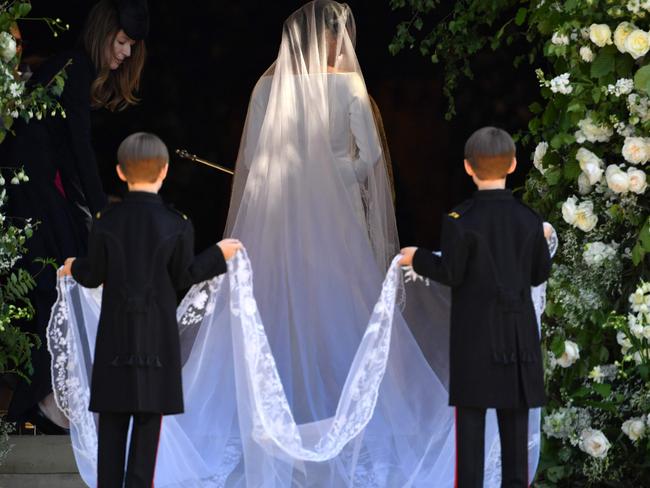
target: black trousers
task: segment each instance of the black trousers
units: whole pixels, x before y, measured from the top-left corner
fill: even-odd
[[[486,409],[482,408],[456,407],[456,448],[457,454],[456,477],[456,488],[483,488],[484,470],[485,419]],[[528,432],[528,407],[517,409],[497,409],[497,414],[501,446],[502,464],[502,488],[525,488],[529,487],[527,442]]]
[[[161,414],[147,413],[100,413],[99,418],[98,447],[98,488],[152,488],[162,418]],[[133,425],[129,448],[128,463],[125,477],[125,460],[127,436],[131,418],[133,418]]]

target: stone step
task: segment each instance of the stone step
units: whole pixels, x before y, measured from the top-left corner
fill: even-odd
[[[43,435],[33,436],[23,435],[10,437],[11,451],[0,466],[0,488],[86,488],[78,473],[71,446],[69,436],[47,436]]]
[[[69,436],[48,436],[44,435],[32,436],[10,436],[10,443],[13,447],[7,457],[0,465],[0,474],[14,474],[18,475],[29,474],[77,474],[78,472],[73,454]]]
[[[0,488],[87,488],[81,479],[78,474],[62,474],[0,474]]]

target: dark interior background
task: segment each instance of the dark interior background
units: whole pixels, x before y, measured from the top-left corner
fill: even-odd
[[[194,1],[181,4],[167,0],[151,0],[151,31],[147,44],[149,54],[140,93],[141,103],[118,114],[100,110],[93,114],[94,143],[106,191],[117,196],[126,191],[114,174],[116,148],[122,139],[134,131],[145,130],[159,134],[172,151],[179,147],[226,166],[234,166],[250,94],[259,76],[276,58],[283,20],[303,4],[303,0]],[[446,101],[442,94],[442,67],[434,65],[415,50],[393,56],[387,51],[396,26],[409,13],[391,11],[388,0],[349,0],[357,25],[357,52],[369,92],[381,108],[396,177],[398,227],[402,244],[437,246],[440,215],[472,194],[473,188],[462,167],[463,143],[472,131],[484,125],[498,125],[512,132],[524,130],[530,116],[527,107],[537,96],[538,89],[532,68],[525,64],[516,70],[512,65],[513,56],[527,47],[515,45],[497,52],[485,52],[472,61],[476,79],[462,82],[457,94],[457,117],[450,122],[445,121]],[[163,197],[191,216],[197,231],[197,247],[203,247],[222,238],[229,200],[231,176],[173,156],[169,179],[162,190]],[[74,45],[92,1],[76,0],[57,2],[33,1],[32,17],[57,17],[70,24],[70,30],[54,38],[43,22],[21,22],[26,56],[46,56]],[[530,164],[529,148],[519,148],[519,168],[508,184],[512,189],[521,186]]]

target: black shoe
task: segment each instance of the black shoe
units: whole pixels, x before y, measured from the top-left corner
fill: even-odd
[[[59,426],[53,422],[43,413],[38,405],[36,405],[27,412],[23,420],[34,425],[38,433],[49,435],[70,435],[70,430]]]

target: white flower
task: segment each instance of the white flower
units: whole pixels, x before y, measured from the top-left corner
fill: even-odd
[[[589,378],[591,378],[594,382],[598,383],[602,383],[604,378],[604,376],[600,366],[595,366],[589,374]]]
[[[627,354],[628,351],[632,348],[632,344],[623,331],[619,331],[616,336],[617,342],[621,347],[622,351],[621,350],[622,354]]]
[[[611,445],[607,438],[600,430],[592,429],[586,429],[582,431],[581,436],[580,448],[592,457],[600,459],[605,458]]]
[[[564,221],[572,226],[575,222],[576,218],[577,206],[577,201],[575,197],[569,197],[562,206],[562,213]]]
[[[551,38],[551,42],[556,45],[568,45],[569,43],[569,37],[565,34],[563,34],[559,32],[555,32]]]
[[[0,186],[6,185],[5,184],[5,180],[2,176],[1,174],[0,177]]]
[[[581,169],[588,179],[589,185],[593,185],[600,181],[603,174],[603,168],[604,164],[602,160],[596,156],[593,152],[581,147],[576,154],[576,158],[579,163]]]
[[[622,154],[625,160],[633,164],[646,164],[650,158],[650,148],[648,144],[648,140],[646,138],[638,137],[626,137],[622,150]]]
[[[614,95],[618,97],[630,94],[634,88],[634,80],[626,78],[622,78],[617,81],[615,85],[610,84],[607,88],[607,93]]]
[[[536,147],[534,152],[533,161],[534,166],[540,173],[544,174],[545,171],[542,164],[543,159],[548,149],[548,142],[540,142]]]
[[[584,172],[579,175],[578,180],[578,190],[581,195],[585,195],[591,192],[592,188],[592,186],[590,183],[589,178]]]
[[[644,437],[646,431],[646,427],[644,419],[640,418],[632,418],[625,421],[622,425],[622,430],[632,441],[636,441]]]
[[[603,243],[604,242],[597,241],[585,245],[585,250],[583,253],[583,258],[586,264],[590,266],[596,266],[607,260],[612,259],[616,257],[616,250],[614,246]]]
[[[629,110],[632,117],[637,117],[640,121],[644,122],[650,119],[650,100],[646,97],[642,97],[637,94],[633,93],[628,96],[627,101],[627,105]]]
[[[622,22],[616,27],[614,34],[614,43],[619,51],[622,53],[626,53],[625,43],[629,34],[638,28],[633,24],[628,22]]]
[[[548,85],[553,93],[559,93],[567,95],[573,93],[573,88],[570,83],[569,79],[570,75],[569,73],[564,73],[556,77],[551,80]]]
[[[6,32],[0,32],[0,56],[5,63],[7,63],[15,57],[16,53],[16,42],[14,38],[10,33]]]
[[[643,337],[644,331],[644,326],[638,321],[636,316],[629,314],[628,317],[628,325],[631,333],[635,338],[640,339]]]
[[[609,26],[605,24],[592,24],[589,28],[589,37],[591,41],[595,44],[600,47],[604,47],[605,45],[612,44],[612,34],[611,30]]]
[[[593,52],[589,46],[584,46],[579,49],[579,54],[582,60],[589,63],[593,61],[594,57],[594,53]]]
[[[614,193],[621,194],[629,192],[629,180],[628,175],[621,170],[617,165],[608,165],[606,172],[606,179],[607,185]]]
[[[579,346],[574,342],[566,340],[564,344],[565,349],[564,353],[557,359],[557,364],[564,368],[567,368],[574,364],[580,356],[579,351]]]
[[[625,49],[635,60],[645,55],[650,49],[650,38],[647,32],[637,29],[628,35],[627,39],[625,41]]]
[[[590,201],[582,201],[578,206],[575,215],[575,219],[574,226],[578,228],[584,232],[589,232],[594,229],[598,222],[598,218],[593,212],[593,203]]]
[[[593,120],[589,113],[587,117],[578,122],[579,130],[574,134],[579,144],[586,140],[590,142],[608,142],[613,134],[613,129],[610,127],[604,124],[597,125]]]
[[[637,194],[643,194],[648,186],[646,181],[647,177],[645,171],[640,170],[635,168],[628,168],[629,190]]]
[[[11,184],[16,185],[17,185],[21,182],[20,181],[17,176],[15,176],[10,180]]]

